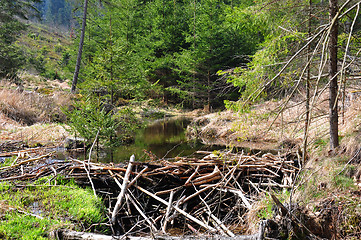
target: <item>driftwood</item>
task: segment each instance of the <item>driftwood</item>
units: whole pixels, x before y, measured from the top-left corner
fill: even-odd
[[[51,153],[32,156],[33,152],[29,151],[14,160],[13,165],[0,168],[0,181],[32,181],[41,177],[62,175],[63,178],[74,179],[81,185],[91,186],[97,195],[101,195],[106,199],[112,225],[115,230],[114,234],[121,236],[125,234],[133,236],[141,236],[163,232],[168,233],[179,226],[186,226],[182,233],[200,233],[211,236],[217,235],[217,239],[263,239],[265,223],[261,223],[257,234],[246,236],[240,236],[237,227],[245,212],[251,209],[258,193],[274,188],[291,188],[295,177],[299,169],[297,154],[267,154],[260,156],[228,152],[216,154],[209,152],[201,152],[207,156],[200,158],[176,158],[167,160],[161,159],[149,162],[135,162],[133,155],[127,167],[123,164],[105,164],[75,159],[65,160],[54,160]],[[99,236],[95,234],[91,235],[69,231],[62,231],[63,236],[69,235],[69,239],[115,239],[113,238],[94,238]],[[168,236],[162,236],[155,239],[179,239]],[[15,152],[10,154],[17,156]],[[202,239],[198,235],[196,239]]]

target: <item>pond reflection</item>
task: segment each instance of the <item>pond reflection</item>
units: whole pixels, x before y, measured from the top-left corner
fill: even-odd
[[[160,158],[173,158],[177,156],[188,156],[199,150],[212,150],[212,146],[206,146],[197,141],[187,141],[185,135],[185,131],[190,120],[186,118],[170,118],[166,119],[158,120],[144,128],[137,131],[134,143],[127,145],[123,145],[113,149],[113,162],[122,162],[128,160],[133,153],[139,161],[148,159],[148,156],[144,152],[144,150],[155,155]],[[108,154],[102,161],[108,162],[111,161],[111,154]]]

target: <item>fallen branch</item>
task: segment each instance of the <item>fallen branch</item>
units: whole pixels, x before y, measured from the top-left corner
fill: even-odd
[[[118,196],[116,204],[112,213],[111,221],[113,225],[114,223],[115,225],[116,217],[116,216],[120,208],[120,206],[122,202],[123,196],[124,198],[125,191],[127,187],[129,176],[131,172],[133,162],[135,161],[135,157],[133,154],[130,159],[126,173],[124,177],[123,183],[120,194]]]

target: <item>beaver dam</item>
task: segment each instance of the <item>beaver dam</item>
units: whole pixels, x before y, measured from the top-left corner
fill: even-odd
[[[244,214],[252,208],[252,204],[261,192],[272,192],[272,189],[290,189],[294,187],[294,181],[301,166],[297,153],[286,153],[277,155],[265,154],[261,156],[227,152],[200,152],[206,156],[202,158],[191,158],[179,157],[168,160],[153,158],[150,162],[136,161],[133,155],[127,164],[111,164],[97,163],[87,160],[83,161],[78,159],[58,160],[52,158],[52,153],[40,155],[41,148],[29,150],[1,153],[2,157],[18,156],[10,165],[0,168],[0,181],[10,181],[16,185],[23,181],[31,182],[44,176],[53,177],[61,176],[66,179],[75,179],[78,184],[92,188],[95,194],[100,195],[108,209],[108,219],[107,226],[111,229],[112,237],[93,233],[82,233],[60,228],[52,233],[59,239],[111,239],[116,236],[121,236],[123,240],[127,236],[146,238],[150,236],[154,238],[175,238],[180,235],[217,236],[217,238],[261,239],[265,236],[277,236],[277,222],[266,220],[260,223],[259,231],[252,235],[244,236]],[[283,215],[287,215],[289,210],[271,193],[273,199]],[[296,225],[301,223],[291,219]]]

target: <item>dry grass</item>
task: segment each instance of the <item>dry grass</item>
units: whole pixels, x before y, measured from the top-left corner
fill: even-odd
[[[69,132],[66,131],[66,127],[58,124],[53,123],[49,124],[42,124],[38,123],[30,126],[18,127],[14,129],[4,131],[3,136],[7,138],[2,140],[12,140],[21,141],[29,144],[29,145],[41,143],[39,144],[43,145],[49,145],[58,144],[63,142],[65,138],[69,136]]]
[[[349,103],[349,106],[347,106],[347,110],[344,115],[344,119],[341,119],[340,130],[342,134],[343,138],[341,142],[342,148],[346,150],[347,155],[351,156],[355,154],[357,150],[361,148],[361,97],[357,97],[359,98],[353,99],[353,101]]]
[[[2,84],[0,92],[0,112],[6,117],[22,124],[29,125],[37,123],[63,122],[65,118],[64,114],[61,111],[59,107],[68,105],[70,101],[70,97],[64,92],[52,92],[48,95],[44,95],[33,91],[21,91],[11,88],[11,86],[6,84]]]
[[[15,89],[15,87],[5,83],[0,83],[0,128],[1,132],[0,141],[21,141],[30,144],[38,143],[42,144],[57,143],[63,141],[68,134],[62,126],[53,122],[64,122],[66,118],[62,112],[61,107],[69,106],[71,100],[69,94],[59,89],[57,91],[50,87],[50,91],[45,94],[39,93],[35,91],[20,91]]]
[[[250,111],[243,113],[239,113],[228,111],[206,115],[196,118],[192,125],[188,129],[188,135],[191,137],[198,136],[205,142],[213,142],[244,147],[252,147],[264,149],[274,148],[281,145],[285,142],[292,142],[301,146],[304,138],[305,122],[305,104],[299,101],[304,98],[301,96],[287,103],[283,108],[283,101],[268,101],[253,107]],[[312,108],[311,121],[308,134],[308,148],[311,154],[316,153],[320,153],[320,149],[326,149],[323,153],[327,153],[329,125],[328,112],[328,93],[323,93],[318,98]],[[361,97],[357,98],[353,97],[352,101],[347,101],[345,110],[344,117],[339,119],[339,126],[342,148],[346,149],[347,153],[351,155],[361,147]]]

